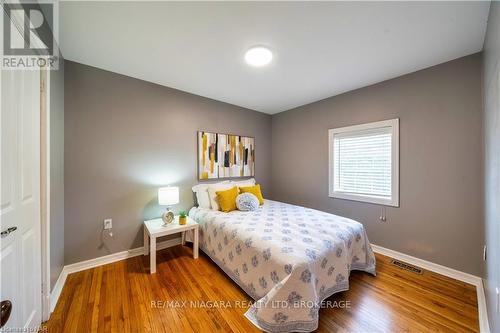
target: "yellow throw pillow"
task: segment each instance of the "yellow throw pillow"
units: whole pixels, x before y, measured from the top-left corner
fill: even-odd
[[[251,193],[255,195],[258,199],[261,206],[262,205],[264,204],[264,199],[261,192],[260,185],[261,184],[256,184],[255,186],[243,187],[238,188],[240,189],[241,193]]]
[[[237,186],[227,190],[221,191],[216,191],[218,203],[220,207],[220,209],[224,212],[229,212],[237,209],[236,204],[236,198],[239,194]]]

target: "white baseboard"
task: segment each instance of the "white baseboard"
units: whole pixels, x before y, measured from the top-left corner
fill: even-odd
[[[65,270],[64,266],[51,292],[50,293],[50,315],[54,310],[61,293],[66,280],[68,274]]]
[[[444,266],[408,255],[403,253],[392,250],[373,244],[371,244],[373,251],[380,254],[399,260],[442,275],[476,286],[477,299],[478,301],[478,308],[480,331],[482,333],[490,333],[487,313],[486,302],[484,291],[482,278]]]
[[[396,259],[409,263],[433,272],[467,283],[474,285],[477,285],[482,279],[476,276],[443,266],[429,261],[424,260],[399,252],[392,250],[373,244],[371,244],[373,251],[380,254]]]
[[[480,326],[480,332],[485,333],[490,333],[490,329],[489,325],[487,309],[486,300],[484,289],[484,287],[482,279],[480,285],[476,285],[476,289],[478,302],[479,322]]]
[[[143,247],[133,249],[115,253],[108,255],[64,266],[55,285],[50,295],[50,312],[53,312],[57,303],[68,275],[80,271],[93,268],[129,258],[143,255],[144,251]],[[170,247],[181,244],[181,238],[177,237],[157,244],[157,250],[161,250]]]

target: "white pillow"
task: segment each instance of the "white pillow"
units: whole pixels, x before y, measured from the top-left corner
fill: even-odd
[[[236,186],[230,182],[226,182],[228,183],[210,184],[208,187],[208,193],[212,210],[220,210],[220,207],[217,200],[217,196],[216,192],[218,191],[222,191],[230,189]]]
[[[239,181],[231,181],[231,183],[235,186],[241,187],[245,187],[254,186],[256,183],[254,178],[252,178],[248,179]]]
[[[192,191],[196,194],[197,204],[198,202],[198,207],[202,208],[206,208],[210,209],[211,207],[210,199],[208,191],[208,187],[211,185],[227,184],[230,182],[228,181],[224,181],[222,182],[211,184],[199,184],[192,187]]]
[[[199,190],[195,192],[198,205],[198,207],[202,208],[206,208],[210,209],[211,208],[210,201],[207,188],[203,189],[205,190]]]

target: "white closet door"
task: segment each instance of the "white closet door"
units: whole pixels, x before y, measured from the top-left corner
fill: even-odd
[[[0,301],[9,300],[12,304],[11,316],[3,328],[33,328],[41,324],[41,276],[40,217],[40,70],[1,70],[0,146],[1,164],[0,187],[0,229],[2,233],[0,244],[0,281]]]

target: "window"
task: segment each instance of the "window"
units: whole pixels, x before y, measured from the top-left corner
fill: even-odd
[[[399,119],[390,120],[359,125],[333,129],[329,129],[329,197],[380,204],[399,207]]]

